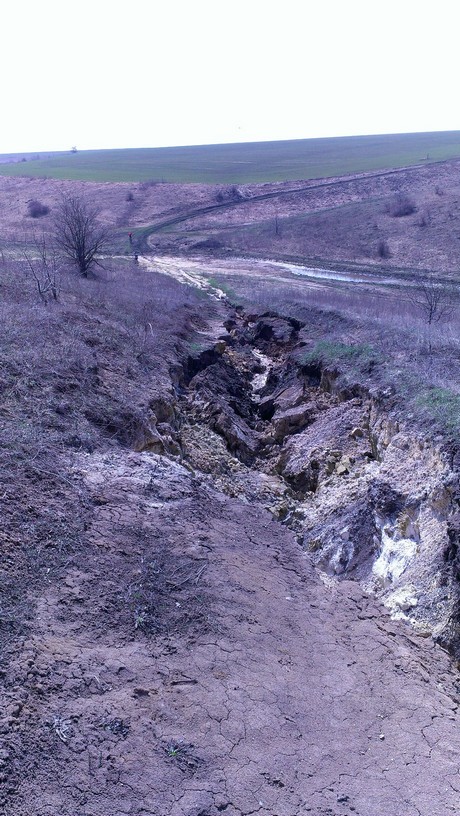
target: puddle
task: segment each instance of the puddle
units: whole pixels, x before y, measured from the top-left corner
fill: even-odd
[[[159,273],[169,275],[179,282],[187,284],[206,292],[213,297],[219,300],[227,298],[225,292],[217,287],[211,285],[206,277],[200,274],[197,270],[197,266],[192,262],[176,259],[140,256],[139,259],[139,264],[148,269]]]

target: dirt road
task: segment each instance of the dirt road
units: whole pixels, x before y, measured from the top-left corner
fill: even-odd
[[[354,289],[357,297],[366,293],[377,300],[384,298],[400,303],[405,300],[410,306],[411,300],[407,293],[411,293],[420,283],[421,278],[414,278],[414,275],[400,273],[394,276],[374,270],[358,269],[351,266],[349,270],[310,266],[266,259],[225,258],[212,260],[212,275],[210,284],[210,263],[206,258],[192,257],[144,255],[139,257],[139,263],[147,271],[153,271],[168,275],[182,283],[188,284],[221,298],[225,296],[225,292],[216,285],[215,280],[228,278],[231,283],[232,277],[242,277],[251,282],[254,287],[263,286],[270,280],[278,285],[288,285],[292,291],[297,290],[304,295],[307,288],[309,292],[320,290],[325,292],[340,291],[351,293]],[[439,283],[448,283],[448,281],[438,277]]]

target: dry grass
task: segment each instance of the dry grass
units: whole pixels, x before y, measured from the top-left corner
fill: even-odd
[[[3,586],[0,613],[0,646],[7,655],[11,634],[26,630],[30,612],[25,589],[56,576],[82,544],[86,521],[92,507],[85,487],[71,470],[74,452],[87,452],[120,444],[131,446],[148,418],[152,400],[164,397],[170,387],[170,371],[192,331],[191,319],[197,308],[207,310],[199,296],[174,281],[152,276],[140,280],[140,271],[123,262],[111,267],[102,278],[83,280],[70,270],[60,272],[60,300],[43,303],[25,262],[0,264],[2,344],[0,350],[0,482],[2,562],[7,574]]]

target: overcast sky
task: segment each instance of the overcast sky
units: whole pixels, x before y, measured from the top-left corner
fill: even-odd
[[[2,42],[0,52],[2,120],[0,127],[0,152],[66,150],[75,144],[79,149],[198,144],[363,134],[460,129],[458,94],[458,29],[451,0],[426,5],[414,0],[264,0],[132,0],[123,4],[110,0],[5,0],[1,14]]]

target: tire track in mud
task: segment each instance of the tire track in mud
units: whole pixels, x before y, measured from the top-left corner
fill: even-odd
[[[226,300],[226,295],[224,291],[210,284],[206,276],[198,272],[196,263],[180,258],[169,258],[165,257],[152,259],[148,256],[139,256],[139,262],[140,266],[147,271],[153,271],[157,273],[169,275],[180,283],[192,286],[218,300]]]

